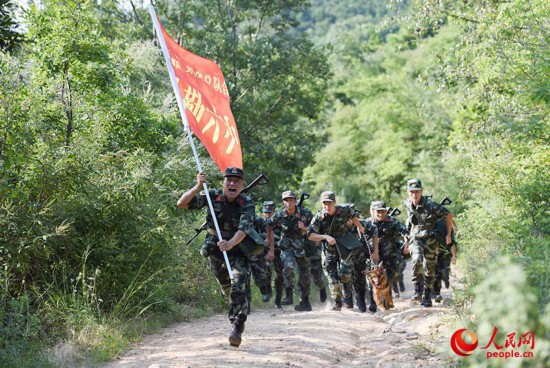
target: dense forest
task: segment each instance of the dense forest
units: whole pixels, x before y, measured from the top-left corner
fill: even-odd
[[[241,141],[247,181],[264,171],[271,180],[253,192],[256,202],[275,199],[286,188],[311,192],[311,210],[321,190],[335,190],[339,202],[352,202],[364,212],[371,200],[381,199],[398,208],[406,195],[406,180],[418,176],[436,200],[448,195],[458,228],[459,261],[465,287],[456,293],[455,310],[462,324],[488,337],[498,325],[501,342],[506,332],[535,332],[538,356],[529,364],[544,366],[550,359],[550,240],[550,4],[547,0],[469,1],[331,0],[250,1],[156,0],[153,5],[166,30],[186,49],[217,62],[224,72]],[[109,361],[131,341],[166,324],[224,310],[224,301],[204,259],[197,250],[200,240],[184,245],[204,219],[177,210],[175,204],[182,192],[193,185],[197,170],[146,6],[150,1],[40,0],[20,6],[14,1],[0,0],[0,360],[7,366],[57,366],[51,347],[71,345],[75,360]],[[198,141],[203,167],[216,184],[222,176]],[[470,359],[467,363],[476,366],[487,363]]]

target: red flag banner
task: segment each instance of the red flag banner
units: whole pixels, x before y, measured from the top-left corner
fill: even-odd
[[[242,169],[242,152],[236,124],[230,108],[229,95],[223,74],[219,66],[213,61],[194,54],[186,50],[175,42],[167,33],[159,22],[166,44],[177,81],[178,87],[187,111],[187,118],[191,129],[204,145],[215,162],[223,173],[227,167],[235,166]]]

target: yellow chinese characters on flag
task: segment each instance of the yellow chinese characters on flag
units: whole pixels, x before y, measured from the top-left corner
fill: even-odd
[[[214,61],[193,54],[177,44],[167,33],[161,25],[161,27],[182,98],[184,102],[190,127],[193,132],[205,146],[218,167],[224,172],[227,167],[235,166],[242,169],[242,152],[236,124],[230,108],[229,95],[222,71]]]

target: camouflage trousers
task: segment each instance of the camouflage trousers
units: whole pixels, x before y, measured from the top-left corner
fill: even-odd
[[[435,268],[437,260],[437,256],[439,251],[439,243],[435,237],[422,238],[424,239],[413,238],[409,248],[411,252],[412,276],[412,281],[416,288],[422,286],[424,290],[430,290],[433,288],[435,273]]]
[[[268,262],[265,258],[265,252],[258,255],[254,255],[248,256],[250,261],[251,269],[252,276],[257,287],[260,289],[261,293],[265,295],[270,285],[269,284],[271,280],[270,278],[271,274],[270,269],[268,266]]]
[[[323,278],[323,269],[322,262],[321,251],[319,247],[317,247],[318,250],[317,255],[309,258],[310,262],[310,271],[313,282],[320,290],[325,288],[325,284]]]
[[[450,249],[446,246],[439,244],[439,252],[435,269],[435,276],[433,289],[436,294],[440,294],[442,286],[442,281],[447,285],[449,285],[450,272],[452,256]]]
[[[281,256],[283,267],[283,279],[285,288],[294,288],[294,279],[295,269],[297,269],[299,278],[298,282],[301,298],[309,296],[310,290],[310,282],[309,273],[310,265],[309,258],[304,256],[296,256],[294,249],[287,249],[282,251]]]
[[[380,262],[381,260],[383,263],[383,268],[385,268],[388,281],[391,284],[399,281],[399,259],[396,247],[393,243],[383,243],[379,245]]]
[[[275,274],[274,283],[276,293],[281,294],[283,290],[284,286],[284,282],[283,271],[284,267],[283,262],[281,257],[282,253],[280,249],[275,248],[273,261],[268,261],[268,263],[271,263]],[[269,282],[271,283],[271,273],[270,271]]]
[[[331,246],[323,242],[322,260],[324,272],[328,280],[331,296],[335,302],[342,302],[342,288],[341,284],[349,284],[352,279],[352,269],[349,264],[341,262],[339,254],[335,246]]]
[[[398,252],[398,266],[399,272],[398,281],[402,283],[403,283],[403,277],[406,266],[406,261],[402,253],[400,252]]]
[[[246,321],[248,313],[248,299],[246,291],[246,284],[249,282],[251,273],[251,261],[241,252],[239,251],[227,252],[229,260],[233,273],[233,279],[230,278],[223,255],[221,251],[209,256],[210,266],[222,290],[223,295],[230,304],[230,308],[228,314],[229,319],[232,323],[236,319]]]

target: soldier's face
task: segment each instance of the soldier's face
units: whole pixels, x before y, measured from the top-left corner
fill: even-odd
[[[379,221],[384,221],[387,215],[387,211],[381,210],[377,210],[375,211],[376,215],[376,219]]]
[[[272,217],[274,213],[275,212],[263,212],[263,217],[266,219],[268,219]]]
[[[294,198],[289,198],[291,197],[283,199],[283,204],[285,208],[285,209],[290,210],[294,209],[296,206],[296,199]]]
[[[224,177],[223,186],[224,193],[226,197],[229,202],[233,202],[237,198],[241,192],[243,188],[243,181],[240,177],[228,176],[229,177]]]
[[[336,207],[336,203],[333,201],[325,201],[327,202],[322,202],[322,206],[324,211],[325,212],[332,216],[335,212]]]
[[[422,190],[408,190],[408,193],[409,197],[413,203],[413,204],[418,205],[418,204],[420,201],[422,194]]]

